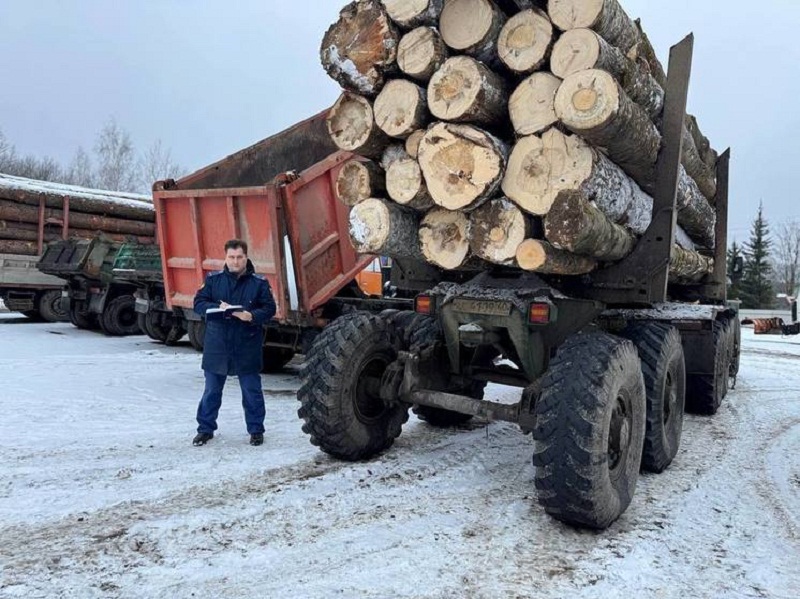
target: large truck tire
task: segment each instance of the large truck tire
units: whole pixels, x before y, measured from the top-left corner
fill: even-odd
[[[645,387],[639,358],[632,342],[603,333],[587,333],[573,336],[558,350],[542,380],[541,395],[535,407],[536,423],[533,433],[535,444],[533,463],[536,468],[535,482],[539,502],[550,515],[568,524],[599,529],[605,529],[622,514],[631,502],[639,475],[646,424],[646,404]]]
[[[352,461],[365,459],[384,451],[392,445],[408,418],[408,406],[401,403],[387,404],[379,396],[380,381],[386,369],[397,357],[399,342],[391,326],[378,316],[363,312],[356,312],[338,318],[318,335],[308,353],[301,374],[301,385],[298,391],[298,399],[302,403],[297,415],[305,421],[301,430],[310,435],[310,442],[335,458]]]
[[[137,313],[137,323],[142,332],[146,334],[151,339],[162,343],[166,343],[172,327],[163,326],[159,318],[159,313],[154,310],[150,310],[146,313]]]
[[[88,312],[85,302],[78,302],[72,301],[70,304],[69,315],[69,319],[72,324],[79,329],[90,330],[96,328],[98,325],[98,320],[96,315]]]
[[[691,374],[687,376],[687,386],[686,409],[690,412],[705,415],[714,415],[718,410],[727,392],[728,379],[730,366],[729,350],[730,344],[724,323],[715,320],[712,325],[713,345],[713,374]]]
[[[290,362],[295,355],[294,351],[288,348],[269,346],[264,346],[262,350],[263,358],[262,373],[271,374],[281,372],[284,367]]]
[[[52,323],[59,322],[65,322],[69,321],[69,313],[61,308],[61,300],[62,294],[60,289],[46,291],[37,298],[37,304],[38,312],[44,320]]]
[[[686,369],[683,348],[680,333],[675,327],[653,322],[634,323],[626,329],[624,336],[632,341],[638,350],[645,385],[647,406],[646,429],[642,459],[642,470],[659,473],[664,471],[672,462],[679,449],[681,437],[686,393]]]
[[[726,323],[732,340],[731,354],[729,364],[729,377],[736,379],[740,367],[741,345],[741,323],[738,314],[729,318]]]
[[[143,333],[139,327],[137,315],[135,308],[135,298],[131,295],[120,295],[107,303],[99,319],[101,328],[106,335],[117,336],[137,335]]]
[[[187,333],[189,341],[193,348],[198,352],[202,352],[204,347],[204,338],[206,325],[205,321],[187,321]]]

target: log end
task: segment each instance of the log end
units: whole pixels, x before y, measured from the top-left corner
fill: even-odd
[[[370,102],[362,96],[348,92],[344,92],[333,106],[326,120],[328,132],[335,145],[342,150],[352,152],[357,152],[366,144],[373,132],[374,126],[374,114]]]
[[[596,33],[588,29],[573,29],[562,34],[553,47],[550,64],[553,74],[563,79],[570,75],[580,71],[594,68],[600,57],[601,47]]]
[[[564,80],[556,95],[555,102],[555,111],[560,120],[574,132],[589,131],[600,128],[608,124],[617,115],[620,108],[621,98],[619,85],[609,73],[596,69],[591,69],[572,74]]]
[[[553,40],[553,27],[546,15],[535,9],[530,9],[518,13],[508,20],[501,30],[498,42],[498,54],[500,59],[511,71],[524,74],[532,72],[540,67],[546,59]]]
[[[391,214],[384,201],[376,198],[369,198],[355,205],[350,211],[349,224],[349,231],[351,242],[355,250],[361,254],[374,254],[380,252],[390,235],[391,227]]]
[[[554,25],[563,31],[579,28],[590,28],[596,24],[600,18],[604,8],[605,0],[549,0],[548,5],[548,13]]]
[[[519,84],[509,99],[509,115],[515,132],[520,136],[526,136],[541,133],[559,121],[555,111],[555,95],[561,84],[561,79],[547,72],[538,72],[528,77]]]
[[[440,209],[433,209],[426,215],[421,224],[419,232],[419,239],[422,252],[428,262],[447,270],[453,270],[463,265],[469,254],[469,237],[470,225],[466,214]]]

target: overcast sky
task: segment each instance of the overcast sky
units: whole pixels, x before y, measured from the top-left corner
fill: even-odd
[[[97,133],[110,116],[131,133],[140,150],[160,137],[178,162],[193,171],[320,111],[334,102],[339,90],[318,65],[321,36],[346,2],[335,0],[0,0],[0,127],[19,152],[50,155],[67,164],[78,146],[91,148]],[[730,235],[744,241],[761,199],[773,230],[782,219],[800,220],[800,204],[794,179],[800,157],[798,142],[800,83],[800,3],[796,0],[620,0],[631,17],[640,17],[665,66],[670,45],[692,31],[697,35],[689,107],[716,149],[733,148]]]

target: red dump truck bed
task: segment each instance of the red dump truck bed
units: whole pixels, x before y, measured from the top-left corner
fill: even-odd
[[[277,306],[276,320],[285,324],[313,324],[315,311],[353,281],[357,274],[371,262],[373,257],[356,255],[348,238],[348,210],[335,198],[334,185],[339,170],[350,155],[335,151],[324,129],[327,111],[176,182],[159,182],[154,189],[158,239],[161,250],[166,300],[169,307],[192,308],[194,296],[207,274],[224,267],[224,243],[231,238],[243,239],[249,245],[249,255],[257,273],[269,279]],[[294,171],[296,175],[287,176],[286,171]]]

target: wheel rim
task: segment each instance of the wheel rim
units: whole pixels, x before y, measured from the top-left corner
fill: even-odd
[[[127,328],[131,327],[134,325],[138,325],[138,321],[137,314],[134,308],[126,306],[118,314],[118,321],[121,326]]]
[[[389,361],[387,357],[382,355],[377,355],[369,358],[365,361],[359,371],[358,382],[355,390],[354,405],[356,416],[359,421],[368,424],[381,419],[387,409],[385,404],[379,395],[381,380]]]
[[[609,468],[612,474],[620,471],[625,459],[630,442],[632,427],[632,416],[628,407],[628,403],[622,395],[617,397],[611,417],[607,451]]]

